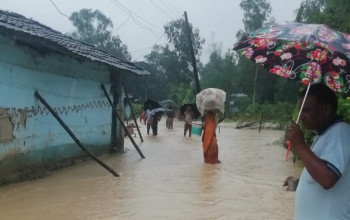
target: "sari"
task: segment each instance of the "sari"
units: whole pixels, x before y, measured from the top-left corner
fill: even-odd
[[[208,112],[205,117],[204,129],[202,138],[203,146],[204,162],[207,163],[213,164],[220,163],[219,159],[218,158],[218,148],[216,136],[215,131],[217,124],[216,125],[215,114],[212,112]]]

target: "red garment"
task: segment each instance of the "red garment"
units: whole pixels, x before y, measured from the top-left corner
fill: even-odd
[[[146,111],[143,109],[141,112],[140,122],[142,122],[143,119],[144,123],[146,123]]]
[[[215,134],[216,124],[215,116],[213,112],[208,112],[205,117],[204,129],[202,138],[203,146],[204,162],[207,163],[213,164],[220,163],[219,159],[218,158],[218,148],[216,136]]]

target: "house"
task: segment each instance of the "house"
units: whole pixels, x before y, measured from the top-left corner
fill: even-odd
[[[148,75],[148,72],[130,62],[119,59],[80,41],[76,40],[39,23],[15,13],[0,10],[0,181],[6,181],[6,177],[12,177],[23,171],[28,169],[47,166],[71,159],[86,156],[51,114],[33,95],[36,90],[52,107],[78,138],[89,150],[96,154],[108,152],[115,148],[123,149],[123,137],[120,125],[101,88],[101,84],[105,85],[118,109],[123,112],[123,100],[125,96],[122,81],[123,77],[128,74]]]

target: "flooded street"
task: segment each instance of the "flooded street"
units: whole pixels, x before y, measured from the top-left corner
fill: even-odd
[[[225,123],[220,126],[220,131],[217,135],[221,164],[217,165],[204,164],[201,142],[201,136],[183,137],[183,122],[175,121],[174,130],[166,130],[165,125],[165,117],[159,123],[159,136],[155,137],[146,135],[145,126],[140,127],[145,141],[139,147],[147,159],[142,159],[132,145],[128,138],[125,139],[126,153],[119,155],[100,156],[103,161],[117,171],[122,177],[116,178],[92,160],[54,172],[51,176],[44,179],[14,184],[0,188],[0,220],[24,219],[28,220],[51,219],[201,219],[293,219],[294,207],[294,192],[288,192],[282,186],[283,180],[289,175],[299,176],[301,171],[300,165],[294,165],[291,160],[285,161],[285,149],[278,143],[283,135],[283,131],[267,130],[258,131],[249,129],[235,129],[233,124]],[[140,144],[138,136],[135,141]]]

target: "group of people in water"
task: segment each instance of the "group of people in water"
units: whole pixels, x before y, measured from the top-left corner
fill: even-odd
[[[350,219],[350,190],[349,186],[350,180],[350,125],[341,117],[337,115],[338,102],[336,94],[329,87],[324,84],[314,84],[301,92],[298,102],[300,110],[300,119],[305,129],[316,132],[312,145],[308,146],[305,141],[303,132],[300,126],[294,122],[286,132],[286,137],[304,165],[304,168],[300,179],[295,177],[288,177],[284,183],[286,186],[289,179],[296,179],[295,214],[295,219]],[[215,111],[205,111],[202,120],[204,122],[202,136],[204,163],[215,164],[220,163],[218,156],[218,148],[215,130],[219,121]],[[188,133],[190,138],[191,136],[193,113],[189,106],[184,114],[184,136]],[[144,121],[147,125],[148,134],[150,125],[153,130],[153,134],[157,136],[157,124],[161,117],[155,116],[151,117],[150,111],[146,112]],[[167,128],[171,129],[174,115],[168,115],[167,120]]]
[[[202,138],[203,146],[204,162],[212,164],[220,163],[220,160],[218,158],[218,148],[215,131],[217,126],[217,121],[215,117],[215,112],[208,111],[204,116],[203,120],[204,122],[203,127]],[[150,135],[150,130],[152,129],[153,136],[158,136],[158,123],[161,118],[161,114],[157,114],[157,112],[152,112],[152,106],[149,106],[147,110],[142,110],[140,120],[142,122],[147,126],[147,134]],[[187,106],[186,110],[183,115],[184,119],[184,132],[183,134],[185,138],[188,132],[188,137],[191,137],[192,133],[192,122],[195,116],[193,111],[191,107]],[[169,111],[166,112],[166,127],[169,129],[173,129],[173,123],[175,115],[175,111],[172,111],[172,107],[169,107]]]

